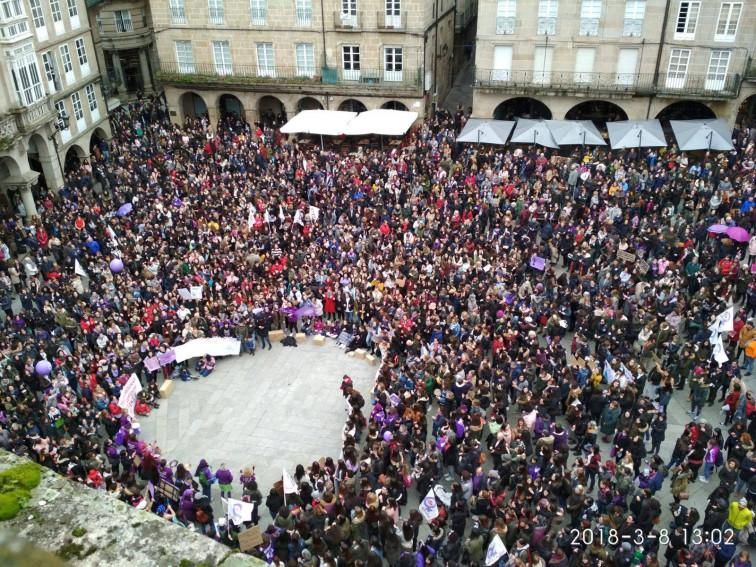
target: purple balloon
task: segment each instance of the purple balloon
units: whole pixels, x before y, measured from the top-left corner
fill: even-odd
[[[118,273],[122,271],[124,266],[122,261],[120,259],[116,258],[117,259],[113,259],[110,263],[110,270],[115,273]]]
[[[385,431],[383,434],[383,439],[388,443],[390,443],[392,439],[392,433],[389,431]]]
[[[44,359],[37,362],[35,366],[35,369],[37,373],[44,376],[50,374],[52,370],[52,366],[50,362]]]

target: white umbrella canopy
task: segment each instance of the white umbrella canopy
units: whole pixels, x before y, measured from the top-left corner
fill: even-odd
[[[731,132],[726,122],[721,119],[697,119],[693,120],[669,120],[679,147],[681,151],[707,150],[728,151],[734,149],[731,139]]]
[[[393,110],[389,109],[376,109],[360,113],[347,124],[344,134],[349,135],[366,135],[371,134],[391,136],[397,136],[404,135],[418,118],[418,112]]]
[[[511,121],[477,119],[471,118],[467,122],[463,130],[457,138],[457,142],[464,142],[503,145],[505,145],[515,123]]]
[[[552,134],[546,121],[542,120],[518,119],[514,132],[510,141],[513,143],[539,145],[546,147],[558,149],[559,146]]]
[[[556,142],[560,145],[606,145],[606,143],[595,125],[589,120],[547,120],[546,123],[550,130]]]
[[[625,147],[629,148],[648,147],[666,147],[667,143],[659,120],[655,119],[651,120],[619,121],[606,123],[609,134],[612,149],[617,149]]]
[[[338,136],[345,133],[349,122],[358,114],[354,112],[338,111],[326,110],[304,110],[297,114],[282,127],[280,131],[287,134],[300,133]]]

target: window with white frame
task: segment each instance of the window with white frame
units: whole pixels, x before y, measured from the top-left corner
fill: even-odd
[[[576,51],[574,74],[573,78],[575,83],[588,83],[592,82],[595,61],[596,49],[595,47],[579,47]]]
[[[694,39],[700,10],[701,3],[697,1],[682,0],[679,6],[674,38],[680,40],[689,40]]]
[[[224,11],[223,0],[208,0],[208,6],[210,19],[210,23],[214,25],[225,25],[225,15]]]
[[[558,0],[539,0],[537,35],[555,35],[556,29],[558,10]]]
[[[88,64],[88,60],[85,46],[83,38],[78,38],[75,42],[76,51],[79,63],[82,66]]]
[[[384,81],[401,82],[403,78],[403,48],[401,47],[389,46],[391,47],[384,47]]]
[[[184,0],[170,0],[170,8],[172,20],[172,23],[177,24],[187,24],[187,19]]]
[[[20,106],[28,106],[33,104],[43,98],[44,93],[35,53],[32,51],[9,60],[9,65],[18,100]]]
[[[2,19],[7,20],[11,20],[26,15],[21,0],[0,0],[0,6],[2,13]]]
[[[731,56],[731,52],[726,50],[715,50],[711,52],[705,83],[706,90],[722,90],[725,86]]]
[[[67,74],[73,71],[73,67],[69,49],[67,45],[61,45],[60,48],[61,59],[63,64],[63,71]]]
[[[341,12],[340,17],[341,25],[355,27],[357,26],[357,0],[341,0]]]
[[[99,13],[97,13],[95,17],[96,21],[97,28],[99,33],[102,34],[103,32],[103,27],[101,17]]]
[[[84,113],[82,104],[80,96],[78,92],[74,92],[71,96],[71,101],[73,110],[74,118],[78,123],[84,119]]]
[[[493,67],[491,79],[498,82],[509,81],[511,76],[512,66],[513,46],[497,45],[494,48]]]
[[[401,26],[401,0],[385,0],[385,18],[384,22],[386,27],[397,28]]]
[[[43,12],[40,0],[30,0],[30,4],[31,10],[34,26],[36,29],[45,28],[46,26]]]
[[[252,23],[254,25],[262,26],[267,25],[267,11],[266,0],[250,0],[250,4]]]
[[[216,73],[222,75],[232,75],[232,67],[229,42],[225,41],[214,41],[212,44],[215,67]]]
[[[691,50],[676,48],[670,51],[670,57],[667,74],[666,87],[671,88],[678,89],[684,86],[690,59]]]
[[[622,35],[625,37],[640,37],[642,34],[646,5],[646,0],[627,0],[625,7],[625,11],[623,29]]]
[[[258,75],[270,77],[275,77],[275,62],[273,48],[273,43],[257,43],[256,46],[257,61],[258,67]]]
[[[195,66],[193,54],[192,44],[190,40],[176,40],[175,45],[177,59],[178,71],[179,73],[192,74],[195,72]]]
[[[297,71],[297,76],[312,78],[315,73],[315,67],[314,48],[313,44],[296,44],[295,48]]]
[[[296,5],[297,25],[303,27],[312,27],[312,0],[296,0]]]
[[[601,14],[602,4],[601,0],[582,0],[579,30],[579,35],[584,36],[597,36],[599,28]]]
[[[72,29],[78,29],[81,25],[79,16],[78,7],[76,1],[78,0],[67,0],[67,5],[69,16],[69,18]]]
[[[509,35],[514,34],[516,17],[516,0],[498,0],[497,9],[496,32],[498,34]]]
[[[121,10],[117,11],[114,11],[114,15],[116,27],[116,31],[121,33],[133,31],[133,23],[131,15],[129,10]]]
[[[615,83],[618,85],[633,85],[636,80],[636,71],[639,53],[639,49],[635,48],[620,48],[618,53],[616,71],[616,76]]]
[[[534,50],[533,69],[533,82],[537,84],[541,84],[550,85],[553,65],[554,51],[554,47],[536,46]]]
[[[62,88],[61,80],[58,71],[54,51],[52,50],[42,53],[42,59],[45,75],[50,92],[56,92]]]
[[[343,78],[346,80],[359,80],[361,68],[360,57],[360,47],[351,45],[352,46],[342,46],[342,66]]]
[[[54,23],[62,22],[62,15],[59,2],[58,0],[50,0],[50,6],[52,18]]]
[[[730,42],[734,41],[737,34],[739,24],[739,20],[742,12],[743,6],[743,2],[723,2],[720,6],[720,10],[716,29],[714,37],[714,41],[725,41]]]
[[[89,108],[90,112],[96,111],[98,107],[96,96],[96,92],[93,84],[88,84],[85,89]]]

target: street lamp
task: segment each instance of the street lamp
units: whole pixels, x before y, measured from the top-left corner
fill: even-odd
[[[63,111],[57,114],[54,124],[55,130],[49,137],[49,138],[53,143],[56,156],[61,174],[61,175],[65,174],[61,163],[58,149],[59,148],[56,135],[56,132],[68,130],[69,127],[70,117]]]

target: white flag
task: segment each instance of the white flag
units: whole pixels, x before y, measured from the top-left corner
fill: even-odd
[[[281,469],[283,470],[283,485],[285,494],[295,493],[299,493],[299,490],[294,480],[288,473],[285,469]]]
[[[498,533],[491,542],[488,548],[486,555],[485,565],[489,567],[496,563],[501,558],[507,555],[507,550]]]
[[[712,325],[708,327],[710,333],[709,342],[712,346],[716,345],[719,335],[719,323],[715,321]]]
[[[422,501],[419,505],[419,510],[422,515],[426,521],[430,521],[438,517],[439,513],[435,495],[432,488],[427,495]]]
[[[304,226],[304,214],[301,210],[297,210],[295,214],[294,221],[294,222],[303,226]]]
[[[433,487],[436,498],[442,502],[445,506],[450,507],[451,505],[451,494],[445,490],[445,489],[442,485],[438,484]]]
[[[135,417],[135,408],[138,393],[142,391],[141,383],[136,374],[133,373],[122,389],[119,397],[118,406],[124,410],[126,414],[133,418]]]
[[[253,204],[250,204],[250,208],[248,218],[248,223],[247,221],[248,227],[249,229],[253,228],[254,224],[254,218],[255,208]]]
[[[88,275],[79,262],[78,259],[75,259],[75,274],[76,274],[83,277],[88,277]]]
[[[611,367],[608,360],[605,361],[604,370],[604,376],[607,380],[607,382],[611,384],[616,378],[616,376],[615,372]]]
[[[621,362],[620,369],[622,374],[623,374],[627,381],[631,382],[631,383],[635,381],[635,377],[629,369],[622,363]]]
[[[252,521],[252,516],[255,504],[229,498],[227,502],[227,512],[229,519],[233,520],[235,525],[239,525],[244,522]]]
[[[314,206],[310,206],[309,209],[309,215],[312,222],[317,222],[317,221],[319,217],[319,208]]]
[[[281,205],[279,205],[279,211],[278,216],[281,222],[282,222],[285,220],[285,216]]]
[[[719,322],[719,332],[728,332],[733,331],[734,327],[733,325],[734,315],[734,306],[732,306],[717,316],[715,323]]]
[[[721,336],[718,336],[717,342],[713,350],[712,354],[714,359],[721,365],[727,362],[729,359],[724,347]]]

